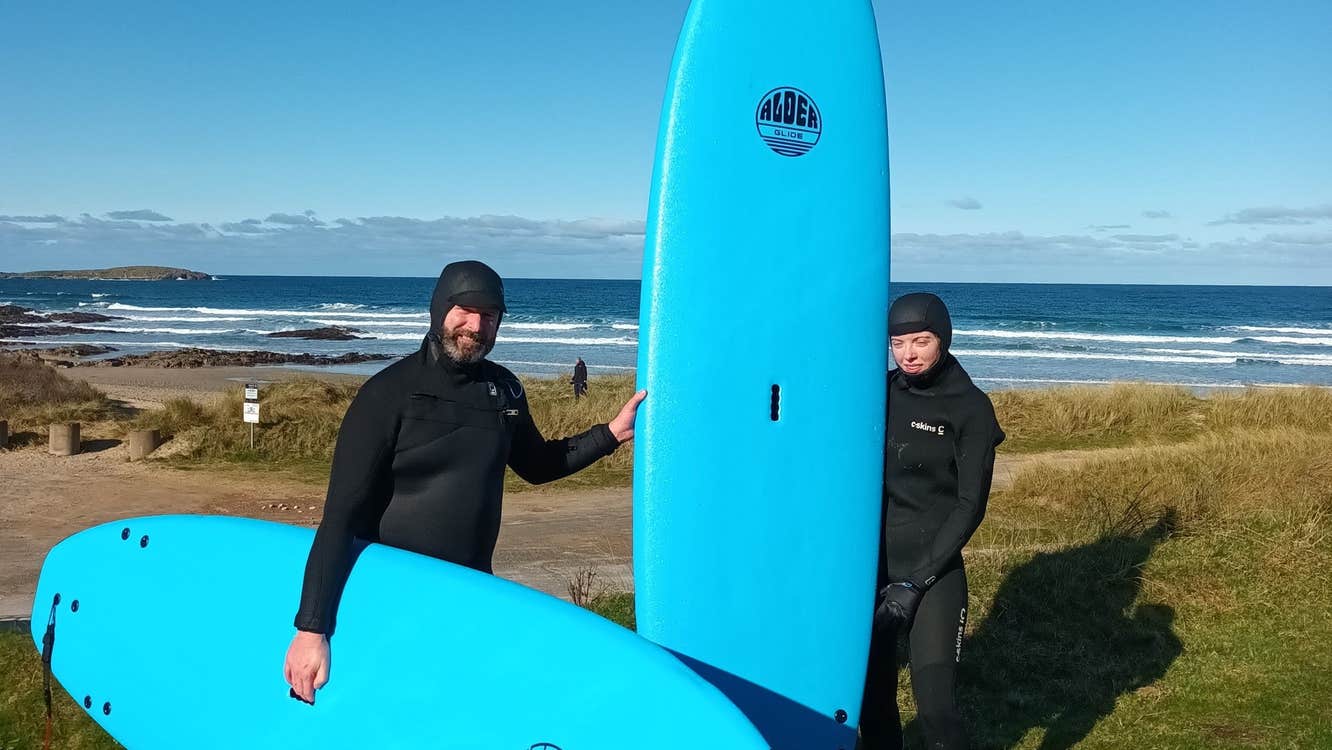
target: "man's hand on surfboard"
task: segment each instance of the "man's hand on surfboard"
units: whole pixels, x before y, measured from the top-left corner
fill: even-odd
[[[642,401],[647,397],[647,390],[641,390],[636,393],[622,408],[617,416],[609,422],[608,427],[615,438],[621,443],[628,441],[634,436],[634,426],[637,410]]]
[[[293,639],[286,656],[284,667],[284,676],[295,696],[308,703],[314,704],[315,691],[323,687],[328,679],[330,659],[329,646],[326,637],[322,634],[299,631]]]

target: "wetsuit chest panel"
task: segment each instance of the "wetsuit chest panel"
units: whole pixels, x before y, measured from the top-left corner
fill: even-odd
[[[396,447],[399,453],[417,448],[448,436],[462,428],[469,427],[489,432],[508,433],[509,429],[503,410],[492,404],[476,405],[462,403],[430,393],[412,393],[404,410]]]
[[[959,432],[948,397],[924,396],[890,387],[885,462],[887,505],[885,517],[885,557],[889,573],[894,576],[905,575],[925,561],[942,524],[956,504],[956,448]]]
[[[934,410],[900,408],[895,414],[890,410],[886,459],[888,474],[933,474],[942,466],[950,468],[955,459],[956,426],[947,415]]]
[[[448,389],[444,393],[422,390],[411,394],[403,411],[393,463],[393,498],[379,521],[379,537],[384,543],[487,571],[498,531],[503,474],[511,443],[513,417],[500,388],[491,388],[491,383],[479,382]]]

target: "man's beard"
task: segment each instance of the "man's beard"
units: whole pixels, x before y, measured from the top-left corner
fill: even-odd
[[[485,341],[480,334],[475,334],[464,330],[446,331],[440,336],[441,346],[445,355],[456,364],[465,365],[478,363],[493,349],[494,341]]]

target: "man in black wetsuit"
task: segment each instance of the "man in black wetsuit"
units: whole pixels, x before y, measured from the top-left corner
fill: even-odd
[[[996,446],[1004,439],[989,398],[979,390],[949,351],[952,334],[951,318],[942,300],[928,293],[901,296],[891,307],[888,326],[897,367],[888,379],[884,512],[879,595],[861,726],[864,750],[881,750],[903,747],[896,697],[898,636],[905,628],[910,645],[911,682],[927,747],[951,750],[966,747],[966,735],[954,698],[954,684],[966,621],[967,585],[961,551],[982,520],[990,488]]]
[[[575,400],[577,401],[579,397],[587,394],[588,382],[588,376],[587,367],[583,360],[579,357],[576,362],[571,380]]]
[[[506,463],[527,482],[544,483],[570,475],[609,454],[633,435],[634,417],[646,392],[637,392],[610,423],[596,425],[584,433],[559,440],[545,440],[532,420],[522,383],[508,370],[484,358],[493,346],[505,307],[502,280],[492,269],[476,260],[451,263],[442,272],[431,299],[431,327],[419,351],[384,369],[363,384],[343,420],[337,439],[323,516],[308,559],[294,637],[284,665],[284,675],[296,695],[309,703],[328,678],[329,650],[327,635],[333,631],[335,603],[351,567],[354,539],[379,542],[488,572],[500,525],[502,488]]]

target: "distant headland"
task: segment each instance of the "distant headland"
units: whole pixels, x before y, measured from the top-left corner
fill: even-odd
[[[0,272],[0,279],[78,279],[101,280],[143,280],[147,281],[170,280],[212,280],[213,276],[206,273],[184,269],[158,266],[126,266],[103,269],[83,270],[48,270],[14,273]]]

